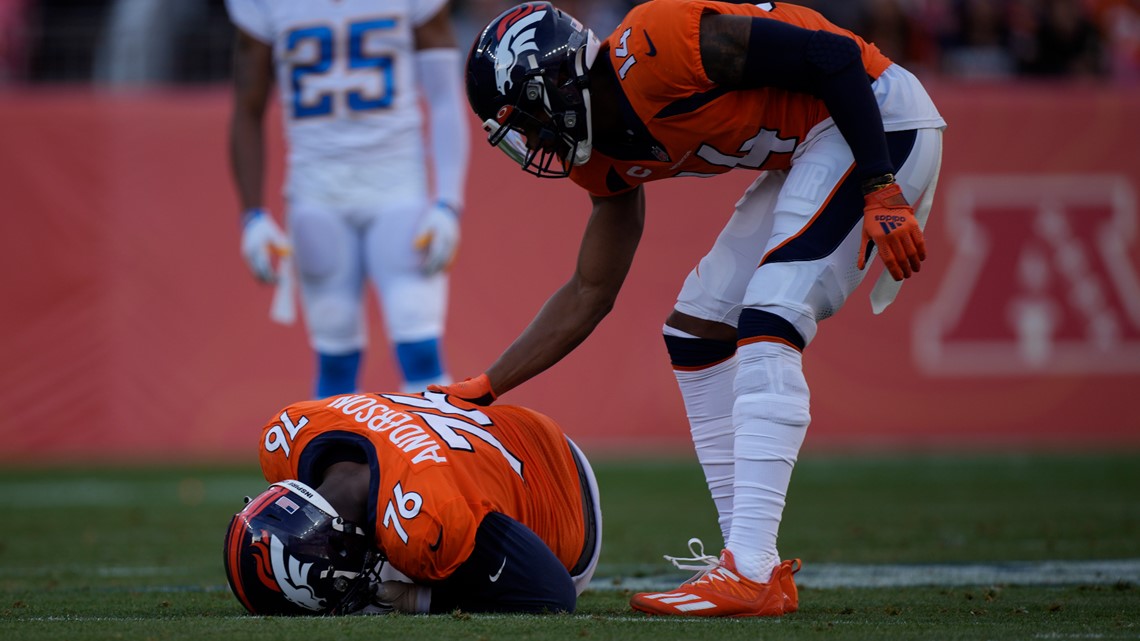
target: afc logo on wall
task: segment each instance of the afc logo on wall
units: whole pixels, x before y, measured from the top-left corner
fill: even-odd
[[[1138,226],[1136,193],[1125,177],[1101,175],[1064,175],[1060,176],[992,176],[963,178],[951,187],[941,219],[954,248],[950,266],[933,302],[918,312],[914,327],[914,352],[921,370],[942,375],[1108,374],[1140,371],[1140,285],[1136,261],[1132,256]]]

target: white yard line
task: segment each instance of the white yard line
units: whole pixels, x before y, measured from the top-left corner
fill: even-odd
[[[855,588],[933,586],[1044,585],[1110,585],[1122,582],[1140,584],[1140,559],[1095,561],[1063,561],[939,564],[870,564],[806,563],[796,577],[797,586],[809,588]],[[590,586],[594,590],[662,591],[676,587],[687,575],[668,574],[644,577],[595,577]]]
[[[952,587],[959,586],[1022,585],[1111,585],[1122,582],[1140,585],[1140,558],[1120,560],[921,564],[872,564],[806,563],[796,577],[797,586],[816,589],[930,586]],[[49,575],[57,571],[75,577],[108,578],[144,578],[167,577],[173,580],[195,573],[193,568],[170,566],[57,566],[26,568],[0,566],[0,578],[17,578]],[[687,574],[670,573],[637,577],[595,576],[590,585],[592,591],[658,591],[671,589],[688,578]],[[191,591],[221,589],[227,586],[209,586],[166,585],[131,588],[143,591]],[[646,568],[642,572],[658,568]]]

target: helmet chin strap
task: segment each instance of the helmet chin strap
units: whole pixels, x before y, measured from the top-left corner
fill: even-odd
[[[586,136],[584,140],[579,141],[575,148],[573,162],[574,165],[583,165],[589,161],[592,151],[592,116],[590,92],[589,88],[583,88],[582,93],[586,124]]]
[[[592,113],[590,89],[588,84],[582,88],[582,96],[586,128],[586,136],[584,140],[579,141],[574,151],[574,156],[572,160],[574,165],[582,165],[589,161],[592,151]],[[587,29],[587,42],[585,46],[580,48],[575,60],[576,73],[581,77],[586,77],[590,68],[596,59],[601,45],[591,29]]]

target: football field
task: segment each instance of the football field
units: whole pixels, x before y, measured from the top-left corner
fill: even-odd
[[[595,457],[605,520],[602,560],[594,583],[573,615],[529,616],[452,615],[283,619],[248,617],[227,588],[221,564],[222,531],[246,495],[259,493],[265,485],[254,467],[8,468],[0,472],[0,514],[0,639],[386,639],[751,639],[1140,639],[1140,453],[1105,455],[1041,455],[824,457],[807,453],[796,468],[781,534],[781,553],[803,559],[800,612],[777,619],[718,620],[651,618],[630,611],[627,602],[632,590],[669,588],[686,576],[661,560],[661,554],[685,555],[688,538],[699,536],[714,555],[722,544],[699,468],[690,459],[623,461]]]

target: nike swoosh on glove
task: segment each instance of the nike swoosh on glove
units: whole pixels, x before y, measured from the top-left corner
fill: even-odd
[[[873,241],[886,268],[896,281],[911,277],[912,272],[918,272],[926,255],[924,236],[911,207],[907,202],[899,186],[894,182],[863,196],[865,203],[862,236],[857,264],[859,271],[864,268],[869,251],[868,243]]]
[[[242,255],[255,277],[266,283],[276,282],[277,275],[272,262],[272,255],[283,256],[290,254],[292,249],[287,236],[265,209],[255,209],[246,214],[242,232],[241,247]]]
[[[477,405],[484,406],[492,404],[498,398],[492,389],[487,373],[483,373],[477,377],[446,385],[431,384],[427,386],[428,391],[447,394],[470,402]]]
[[[457,210],[440,202],[431,206],[425,213],[416,234],[414,243],[417,250],[424,252],[423,262],[421,268],[425,274],[431,275],[450,267],[456,255],[460,236],[459,216]]]

